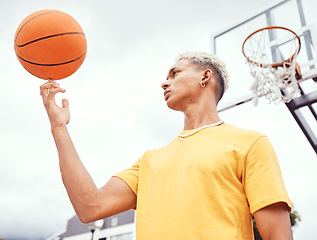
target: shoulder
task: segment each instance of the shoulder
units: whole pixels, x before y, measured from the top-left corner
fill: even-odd
[[[220,129],[222,135],[229,137],[227,138],[238,140],[244,142],[249,142],[251,143],[256,141],[261,138],[266,137],[265,135],[257,131],[245,129],[240,128],[229,124],[224,124]]]
[[[221,145],[228,150],[233,150],[240,153],[246,157],[250,152],[253,149],[257,151],[263,149],[267,149],[267,146],[271,144],[267,136],[257,131],[245,129],[240,128],[229,124],[225,124],[218,129],[218,135],[214,136]]]
[[[246,129],[245,129],[228,124],[224,124],[223,127],[224,131],[227,131],[233,133],[231,134],[244,135],[252,137],[259,137],[264,136],[263,134],[257,131]]]

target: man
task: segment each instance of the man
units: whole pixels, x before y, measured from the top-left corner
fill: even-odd
[[[169,108],[183,112],[185,116],[183,132],[165,147],[146,152],[134,166],[115,175],[102,188],[97,189],[93,181],[80,160],[72,143],[66,127],[70,117],[67,99],[62,99],[62,108],[55,105],[55,93],[66,92],[56,82],[49,81],[41,86],[43,101],[50,120],[52,133],[58,150],[62,178],[70,199],[79,218],[86,223],[110,216],[129,209],[137,209],[137,240],[176,239],[244,239],[253,239],[251,219],[251,214],[253,214],[263,240],[292,239],[292,235],[289,217],[291,205],[284,186],[276,155],[266,136],[254,131],[243,130],[222,122],[217,113],[216,107],[226,88],[228,78],[224,63],[214,55],[203,53],[187,53],[180,56],[168,73],[167,80],[162,84],[165,99]]]

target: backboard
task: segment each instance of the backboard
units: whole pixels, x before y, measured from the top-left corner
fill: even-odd
[[[296,121],[317,155],[317,132],[313,130],[317,128],[317,37],[316,33],[317,13],[316,15],[317,4],[317,0],[279,0],[247,18],[220,32],[211,36],[211,51],[224,60],[227,65],[230,77],[230,83],[228,91],[218,105],[218,111],[220,112],[250,101],[256,96],[252,91],[251,87],[254,81],[242,52],[242,46],[245,39],[252,33],[262,28],[270,26],[279,26],[290,29],[299,36],[301,44],[301,48],[296,61],[300,68],[301,75],[298,80],[298,86],[299,90],[298,95],[293,97],[291,101],[285,103],[290,112]],[[268,38],[269,45],[271,49],[269,56],[269,62],[274,63],[287,59],[287,54],[285,50],[289,41],[285,41],[283,37],[273,33]]]
[[[301,49],[297,61],[300,67],[302,76],[299,81],[311,80],[317,77],[317,37],[316,33],[317,25],[317,13],[316,15],[317,4],[317,0],[280,0],[261,9],[248,17],[225,29],[211,36],[211,51],[224,60],[228,69],[230,77],[230,82],[228,91],[219,104],[219,111],[221,111],[251,100],[254,96],[250,88],[253,82],[246,60],[242,53],[242,45],[247,36],[258,29],[270,26],[280,26],[291,29],[300,36],[301,44]],[[280,59],[272,59],[273,63]],[[305,84],[301,87],[305,88]]]

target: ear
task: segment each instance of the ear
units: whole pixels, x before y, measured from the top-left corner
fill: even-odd
[[[212,71],[211,69],[207,69],[203,71],[202,78],[202,83],[205,84],[206,84],[211,80],[212,76]]]

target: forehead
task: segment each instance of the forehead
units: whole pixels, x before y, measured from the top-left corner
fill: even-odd
[[[191,63],[190,62],[188,59],[182,59],[178,61],[171,67],[171,69],[176,68],[184,68],[193,67],[193,64]]]
[[[183,71],[187,70],[194,71],[192,70],[197,71],[198,71],[197,67],[187,59],[182,59],[178,61],[170,68],[170,69],[168,73],[167,78],[168,79],[171,74],[176,70],[180,70]]]

